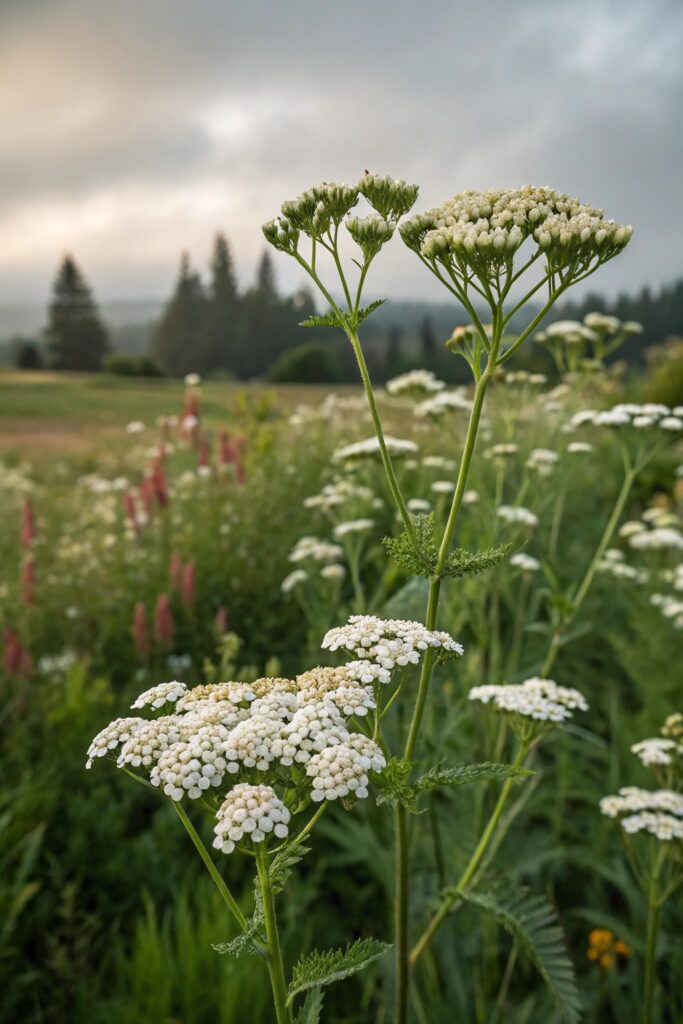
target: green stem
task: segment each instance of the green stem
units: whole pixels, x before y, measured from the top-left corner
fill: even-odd
[[[658,898],[659,874],[661,867],[661,860],[659,857],[651,873],[648,895],[648,907],[646,949],[644,972],[644,993],[643,1024],[652,1024],[653,1020],[654,1000],[656,976],[656,950],[660,907],[661,905]]]
[[[414,542],[415,536],[413,524],[402,495],[385,442],[382,425],[378,412],[371,380],[357,333],[349,331],[348,336],[353,348],[358,365],[362,380],[380,450],[383,465],[388,484],[408,535]]]
[[[408,831],[407,812],[403,806],[397,805],[395,813],[395,880],[396,890],[394,904],[394,930],[396,973],[395,1002],[395,1024],[406,1024],[407,1018],[408,984],[409,979],[408,964]]]
[[[266,854],[263,844],[258,844],[256,860],[261,890],[266,931],[268,964],[277,1024],[289,1024],[289,1014],[287,1006],[287,989],[285,981],[282,957],[277,926],[276,916]]]
[[[223,899],[243,931],[248,930],[248,922],[235,900],[217,869],[212,859],[184,809],[179,802],[171,801],[178,815]]]
[[[414,967],[417,960],[431,940],[445,919],[459,902],[470,884],[483,858],[489,844],[497,828],[514,781],[513,777],[509,777],[504,783],[495,806],[484,831],[472,855],[455,888],[444,897],[440,907],[433,916],[424,932],[414,947],[409,958],[410,970]],[[513,768],[519,768],[523,763],[529,748],[529,742],[521,741],[513,764]]]
[[[635,479],[637,471],[636,467],[628,467],[621,488],[610,517],[602,536],[584,576],[572,601],[573,607],[571,613],[557,629],[553,635],[546,657],[541,668],[541,676],[545,678],[552,668],[560,648],[564,632],[575,618],[589,591],[596,573],[598,564],[611,541],[623,513],[624,508]]]

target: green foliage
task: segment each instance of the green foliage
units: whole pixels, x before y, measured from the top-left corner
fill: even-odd
[[[475,552],[471,552],[459,547],[449,553],[442,571],[437,573],[439,547],[434,539],[435,525],[434,513],[416,515],[413,519],[414,539],[405,531],[398,537],[385,537],[383,543],[386,549],[402,570],[413,576],[420,576],[431,579],[438,575],[458,578],[468,575],[476,575],[497,565],[506,555],[511,548],[509,543]]]
[[[504,764],[487,762],[453,767],[435,766],[419,777],[412,784],[409,780],[413,765],[397,758],[391,758],[378,783],[379,791],[377,798],[377,804],[403,805],[410,813],[419,813],[419,807],[417,801],[420,794],[444,786],[458,786],[476,782],[526,777],[534,774],[531,770]]]
[[[444,786],[458,786],[474,782],[522,778],[534,775],[533,771],[512,765],[488,762],[458,766],[454,767],[434,766],[416,780],[415,789],[419,792],[427,791]]]
[[[295,865],[299,863],[310,850],[301,839],[295,837],[286,843],[284,847],[276,853],[269,865],[269,874],[272,893],[276,895],[283,890]]]
[[[301,958],[295,966],[288,992],[288,1002],[304,991],[331,984],[357,973],[381,957],[392,948],[390,944],[369,938],[356,941],[345,949],[331,950],[323,952],[314,951],[310,954]]]
[[[151,359],[145,356],[136,356],[118,352],[105,356],[103,363],[103,369],[108,373],[124,376],[153,377],[162,377],[163,373],[159,366]]]
[[[49,352],[55,368],[61,370],[97,371],[101,368],[102,360],[109,347],[109,340],[90,289],[74,259],[68,255],[62,261],[55,280],[53,298],[49,308],[47,335]]]
[[[299,322],[299,326],[304,327],[328,327],[345,329],[346,325],[344,321],[340,319],[336,312],[330,311],[329,313],[318,315],[311,315],[304,320]]]
[[[385,298],[380,300],[375,300],[366,307],[358,309],[355,319],[356,325],[360,325],[362,323],[373,313],[385,303]]]
[[[321,1017],[324,995],[321,987],[315,987],[308,990],[305,1000],[295,1020],[295,1024],[318,1024]]]
[[[340,370],[335,353],[323,344],[305,344],[292,349],[282,354],[275,364],[271,368],[269,376],[273,382],[286,383],[301,383],[334,382],[340,380]]]
[[[531,895],[526,891],[516,891],[506,886],[501,886],[489,892],[457,892],[461,898],[491,914],[499,924],[514,937],[535,966],[551,992],[558,1011],[564,1020],[572,1024],[580,1020],[581,1004],[572,965],[566,954],[564,935],[552,909],[543,897]]]

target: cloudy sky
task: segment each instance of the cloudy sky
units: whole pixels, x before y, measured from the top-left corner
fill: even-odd
[[[0,0],[0,302],[43,301],[60,254],[73,250],[101,299],[164,297],[173,285],[180,249],[188,248],[197,267],[204,267],[212,235],[220,227],[232,240],[241,280],[248,282],[263,244],[259,226],[287,198],[322,179],[353,180],[366,168],[420,182],[419,206],[428,207],[465,188],[546,183],[604,208],[608,216],[634,225],[636,233],[627,253],[592,281],[607,291],[660,283],[681,274],[683,131],[683,4],[678,0],[335,0],[12,0]],[[416,259],[397,241],[378,266],[371,291],[405,297],[438,295]],[[278,256],[279,283],[290,289],[301,280],[293,262]]]

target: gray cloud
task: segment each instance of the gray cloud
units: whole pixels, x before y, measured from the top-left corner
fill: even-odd
[[[344,4],[239,0],[118,0],[8,0],[0,11],[0,127],[4,145],[0,176],[0,301],[43,297],[58,257],[67,247],[77,253],[101,296],[163,294],[171,285],[180,248],[187,247],[203,263],[213,230],[221,226],[231,236],[243,276],[249,274],[262,246],[259,224],[277,210],[282,199],[323,178],[354,179],[366,166],[421,182],[421,205],[432,205],[462,188],[533,182],[553,185],[605,208],[610,216],[633,223],[637,233],[626,255],[593,280],[608,291],[666,280],[678,273],[682,214],[678,197],[683,138],[681,130],[683,10],[677,0],[580,0],[572,4],[542,0],[423,1],[349,0]],[[397,243],[377,270],[373,288],[392,295],[435,295],[409,254]],[[293,287],[299,274],[283,259],[277,263],[282,282]]]

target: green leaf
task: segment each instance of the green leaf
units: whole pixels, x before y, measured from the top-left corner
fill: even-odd
[[[299,839],[295,837],[286,844],[273,858],[269,866],[270,883],[273,894],[277,894],[283,890],[294,866],[311,850]]]
[[[334,311],[323,315],[313,315],[300,322],[298,326],[305,327],[328,327],[344,329],[346,325],[338,316]]]
[[[391,948],[390,944],[371,939],[362,939],[348,945],[346,949],[331,950],[323,952],[314,951],[310,954],[301,958],[295,966],[288,992],[288,1004],[299,993],[314,988],[331,984],[358,972],[382,956]]]
[[[581,1006],[573,968],[566,953],[563,933],[553,910],[544,898],[506,885],[489,892],[457,892],[462,899],[492,914],[499,924],[515,938],[541,975],[552,995],[559,1013],[565,1021],[575,1024],[580,1018]]]
[[[357,326],[361,324],[366,319],[386,301],[384,298],[380,300],[375,300],[366,307],[359,309],[356,315],[355,321]]]
[[[295,1024],[319,1024],[323,1002],[323,990],[319,987],[314,987],[309,990],[303,1005],[295,1019]]]
[[[257,942],[265,943],[265,937],[259,933],[263,920],[263,914],[257,910],[250,922],[248,929],[227,942],[213,942],[211,947],[224,956],[261,956],[267,960],[267,955],[264,949]]]
[[[416,798],[417,794],[414,786],[408,781],[412,768],[412,764],[397,758],[391,758],[378,781],[379,790],[376,799],[377,805],[387,804],[393,806],[399,804],[412,813],[417,813]]]
[[[499,563],[511,549],[509,544],[488,548],[478,552],[471,552],[460,547],[450,552],[441,573],[437,575],[438,545],[434,539],[435,521],[434,513],[417,515],[413,518],[414,538],[404,531],[399,537],[387,537],[383,541],[386,550],[403,570],[413,576],[422,576],[430,579],[439,576],[459,577],[481,573]]]
[[[441,786],[457,786],[473,782],[523,777],[533,775],[533,771],[507,764],[486,762],[482,763],[452,767],[435,766],[415,781],[415,789],[419,792],[428,791]]]
[[[475,575],[495,566],[506,556],[510,549],[511,544],[504,544],[497,547],[490,547],[477,552],[470,552],[462,548],[457,548],[448,555],[443,575],[454,577],[461,577],[465,575]]]

